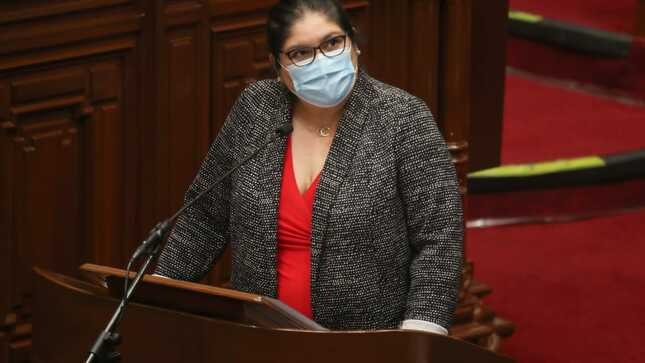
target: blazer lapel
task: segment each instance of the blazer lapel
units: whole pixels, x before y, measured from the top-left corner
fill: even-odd
[[[357,76],[357,79],[338,126],[336,133],[320,176],[316,192],[312,215],[311,254],[311,287],[316,286],[320,256],[325,243],[325,234],[330,215],[330,211],[333,207],[337,196],[351,166],[357,146],[361,140],[363,125],[368,113],[369,107],[368,103],[371,98],[371,85],[367,79],[367,75],[361,70]]]
[[[353,160],[356,149],[360,141],[364,122],[370,109],[368,104],[373,92],[366,73],[360,69],[355,85],[347,102],[334,139],[331,146],[318,183],[312,214],[311,255],[311,287],[316,285],[320,255],[325,242],[325,233],[329,219],[330,212]],[[286,138],[281,138],[269,145],[261,155],[263,165],[258,176],[258,193],[260,210],[264,212],[260,216],[264,233],[264,242],[262,248],[262,261],[266,261],[266,288],[264,294],[271,297],[277,297],[277,221],[286,143]],[[283,124],[291,122],[293,98],[285,87],[279,95],[279,106],[275,117],[271,119],[271,129]]]
[[[265,270],[267,281],[265,296],[277,297],[277,226],[279,202],[286,145],[286,137],[282,137],[267,146],[261,156],[261,166],[257,185],[259,190],[258,195],[258,202],[261,212],[262,230],[264,234],[264,241],[261,252],[263,255],[261,260],[267,263]],[[286,90],[281,90],[278,104],[280,105],[274,117],[271,118],[270,127],[267,131],[267,135],[280,125],[291,122],[291,103]]]

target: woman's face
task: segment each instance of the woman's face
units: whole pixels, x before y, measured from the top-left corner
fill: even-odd
[[[280,80],[293,92],[293,82],[286,68],[293,65],[286,53],[295,48],[304,47],[317,47],[325,41],[339,35],[344,35],[345,33],[340,26],[321,13],[308,11],[304,14],[302,18],[295,22],[290,30],[289,35],[286,39],[280,54],[279,63],[283,66],[279,68]],[[352,43],[351,39],[347,36],[346,51],[351,45],[352,59],[355,69],[357,66],[357,57],[358,59],[357,47]],[[318,51],[316,55],[316,58],[325,56]]]

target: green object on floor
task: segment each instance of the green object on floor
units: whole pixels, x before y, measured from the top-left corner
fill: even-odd
[[[469,178],[486,177],[526,177],[553,173],[567,171],[603,167],[607,164],[601,157],[595,156],[584,157],[571,159],[566,159],[528,164],[507,165],[483,170],[467,174]]]
[[[509,11],[509,18],[513,20],[517,20],[522,21],[533,23],[541,22],[543,19],[543,17],[539,15],[529,13],[520,11]]]
[[[628,34],[609,32],[599,29],[592,28],[578,24],[569,23],[547,18],[540,15],[521,11],[511,10],[508,14],[508,28],[511,35],[584,53],[611,58],[623,58],[629,55],[633,38]]]

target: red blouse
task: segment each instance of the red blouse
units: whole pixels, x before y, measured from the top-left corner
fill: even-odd
[[[277,255],[278,298],[285,303],[308,317],[313,318],[311,309],[310,292],[311,225],[312,212],[315,192],[320,174],[314,180],[308,190],[300,194],[296,182],[293,166],[291,146],[291,137],[288,137],[284,161],[277,225],[278,250]]]

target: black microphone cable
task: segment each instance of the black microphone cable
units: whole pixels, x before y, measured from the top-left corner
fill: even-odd
[[[120,344],[121,338],[119,334],[114,332],[121,320],[130,298],[151,262],[160,251],[160,245],[163,238],[177,218],[188,208],[196,203],[233,172],[246,163],[266,147],[281,137],[286,136],[294,130],[291,122],[277,127],[272,135],[249,155],[243,159],[190,201],[184,205],[169,218],[159,223],[150,231],[149,235],[134,252],[127,265],[126,274],[124,278],[124,293],[120,303],[105,329],[98,336],[89,353],[86,363],[97,362],[118,362],[120,356],[114,349],[116,345]],[[135,277],[132,285],[129,284],[131,267],[138,258],[145,254],[149,256]]]
[[[215,187],[241,166],[245,164],[267,146],[279,138],[286,136],[293,131],[293,126],[290,122],[274,129],[274,134],[269,136],[265,142],[255,149],[255,151],[243,159],[236,165],[214,182],[206,189],[201,192],[189,202],[184,204],[178,211],[169,218],[164,221],[159,223],[151,232],[152,235],[157,228],[161,233],[160,238],[162,238],[175,220],[188,208],[201,199]],[[157,238],[152,241],[148,239],[137,248],[127,264],[125,280],[124,281],[124,293],[123,297],[127,304],[128,294],[129,274],[133,263],[146,251],[150,252],[155,245],[154,241],[159,241]]]

